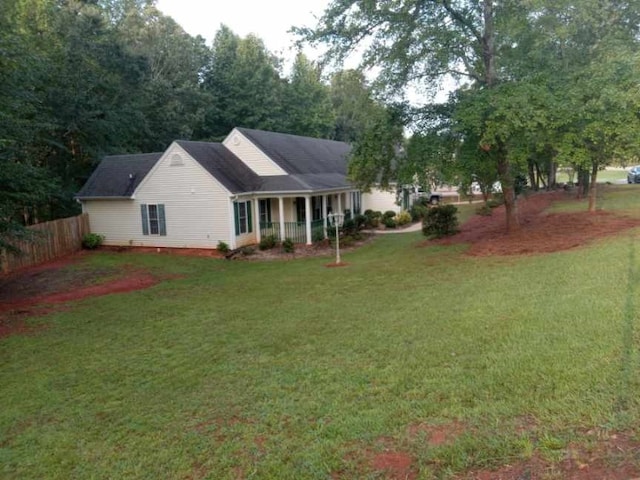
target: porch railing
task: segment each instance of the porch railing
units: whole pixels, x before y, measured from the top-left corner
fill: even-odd
[[[285,238],[289,238],[295,243],[306,243],[306,226],[305,222],[284,222],[285,232]],[[280,233],[280,222],[260,222],[260,233],[262,237],[273,235],[280,243],[282,240]],[[320,219],[311,222],[311,241],[318,241],[324,238],[324,219]]]
[[[312,242],[316,243],[315,242],[323,240],[325,238],[324,225],[324,219],[319,219],[311,222],[311,228]]]
[[[260,234],[262,238],[273,235],[279,242],[281,241],[280,234],[280,228],[279,223],[273,222],[260,222]]]

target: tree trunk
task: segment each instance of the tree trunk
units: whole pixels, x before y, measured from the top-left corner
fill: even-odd
[[[527,163],[528,163],[528,169],[529,181],[533,190],[538,192],[539,188],[539,185],[538,176],[536,176],[536,165],[534,161],[535,160],[529,159]]]
[[[596,212],[596,203],[597,183],[596,185],[598,170],[598,165],[595,161],[592,165],[591,178],[589,191],[588,196],[588,210],[591,214]]]
[[[506,233],[508,234],[519,230],[520,226],[518,220],[516,200],[514,185],[514,181],[510,169],[510,164],[507,158],[505,149],[501,146],[498,153],[498,172],[502,187],[502,191],[504,199],[506,215]]]
[[[557,163],[552,160],[549,161],[548,172],[548,189],[554,188],[557,182],[556,178],[557,170]]]
[[[543,187],[545,190],[549,190],[549,184],[546,183],[544,178],[544,174],[540,171],[540,167],[538,163],[536,162],[535,166],[537,171],[538,178],[542,183]],[[536,190],[537,192],[538,188],[536,188]]]
[[[589,189],[589,172],[581,167],[576,171],[577,189],[577,196],[576,194],[577,199],[582,199],[587,196]]]
[[[482,40],[482,55],[485,72],[485,81],[488,88],[492,88],[495,84],[497,80],[497,74],[495,62],[495,45],[493,15],[493,0],[485,0],[483,3],[483,10],[484,30]]]
[[[497,161],[498,173],[502,186],[502,190],[505,204],[506,218],[506,234],[519,230],[519,224],[517,214],[515,191],[514,186],[514,181],[510,169],[510,164],[505,143],[500,139],[496,137],[495,142],[497,153]],[[488,89],[494,88],[497,82],[497,77],[494,22],[493,13],[493,0],[483,0],[482,5],[483,11],[484,29],[481,41],[483,65],[485,70],[484,77],[485,84]]]

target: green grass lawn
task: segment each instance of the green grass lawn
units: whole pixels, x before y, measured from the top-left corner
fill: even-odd
[[[589,443],[588,431],[631,431],[640,421],[640,363],[637,301],[640,288],[640,256],[637,232],[571,251],[519,258],[472,258],[464,255],[465,247],[421,247],[420,233],[385,235],[356,251],[342,255],[348,267],[327,269],[328,258],[258,263],[172,256],[96,253],[84,261],[98,271],[130,264],[174,277],[148,290],[80,300],[66,310],[29,321],[49,326],[33,335],[0,338],[0,477],[8,479],[192,478],[327,479],[337,472],[341,478],[386,478],[366,465],[370,456],[387,449],[410,455],[420,478],[449,478],[468,469],[498,466],[539,455],[551,462],[559,461],[568,445]],[[458,436],[441,445],[428,444],[427,432],[431,426],[458,424]],[[613,191],[610,206],[633,204],[634,189]]]
[[[602,170],[598,172],[597,181],[600,183],[619,183],[622,181],[626,181],[627,175],[627,170],[615,169],[611,169],[607,168],[609,169]],[[564,171],[558,171],[557,174],[557,179],[556,179],[558,183],[567,183],[570,179],[568,174]],[[576,179],[574,174],[573,180],[575,183]]]

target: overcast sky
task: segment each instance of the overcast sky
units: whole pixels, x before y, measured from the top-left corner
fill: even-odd
[[[225,24],[235,33],[243,37],[252,33],[263,40],[268,50],[285,60],[285,73],[288,72],[296,53],[293,44],[296,38],[288,32],[292,26],[315,26],[331,0],[161,0],[157,0],[157,7],[165,14],[171,17],[193,36],[200,35],[206,39],[209,47],[221,24]],[[423,103],[424,97],[413,89],[409,89],[409,99],[415,103]],[[306,46],[303,51],[310,59],[317,59],[321,52]],[[344,68],[356,68],[358,55],[356,54],[346,61]],[[438,95],[437,100],[443,102],[446,98],[446,91]]]
[[[225,1],[215,0],[158,0],[157,6],[161,11],[175,20],[190,34],[204,36],[209,46],[221,24],[225,24],[235,33],[243,37],[251,33],[256,35],[263,40],[268,50],[290,61],[295,55],[295,51],[292,47],[295,37],[287,31],[293,26],[314,26],[328,4],[330,0],[229,0]],[[306,47],[305,53],[312,58],[317,57],[317,53]]]

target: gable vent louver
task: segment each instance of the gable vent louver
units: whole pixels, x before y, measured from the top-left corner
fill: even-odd
[[[182,158],[179,154],[175,153],[177,154],[173,154],[170,159],[170,166],[180,166],[184,165],[184,162]]]

